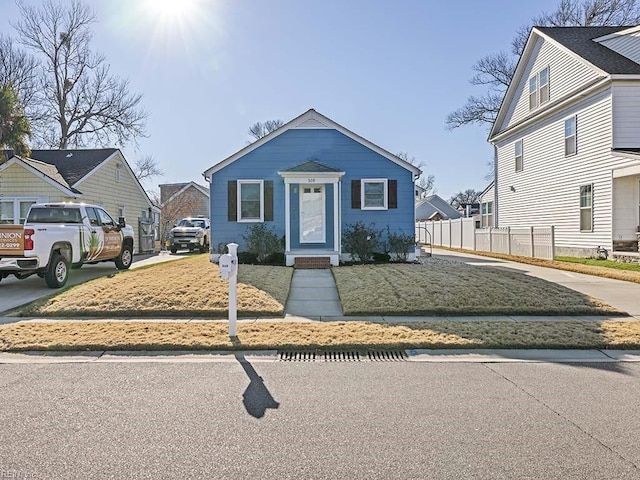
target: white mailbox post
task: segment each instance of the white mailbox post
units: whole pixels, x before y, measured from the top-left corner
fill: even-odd
[[[237,252],[238,244],[234,243],[227,244],[228,254],[219,255],[219,266],[221,277],[229,281],[229,302],[228,306],[229,316],[229,337],[237,337],[237,263]]]

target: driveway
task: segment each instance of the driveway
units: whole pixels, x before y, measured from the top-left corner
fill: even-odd
[[[640,284],[601,277],[536,266],[482,256],[433,248],[433,256],[459,261],[472,265],[482,267],[497,267],[513,269],[544,280],[555,283],[598,299],[640,320]]]
[[[0,312],[4,312],[57,292],[57,290],[47,287],[45,281],[34,275],[24,280],[19,280],[11,276],[0,281]],[[81,269],[72,269],[66,286],[77,285],[96,278],[117,272],[114,262],[106,262],[93,265],[84,265]],[[136,255],[130,268],[133,269],[153,264],[179,259],[182,255],[160,254],[153,255]]]

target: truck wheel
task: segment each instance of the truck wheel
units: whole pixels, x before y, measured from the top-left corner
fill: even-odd
[[[177,252],[177,248],[173,247],[171,247],[170,250],[172,254],[176,254]]]
[[[69,266],[66,258],[59,253],[55,252],[52,256],[50,263],[44,277],[47,285],[51,288],[60,288],[66,284],[69,273]]]
[[[125,270],[129,268],[132,262],[132,247],[129,245],[124,245],[122,249],[121,254],[115,259],[115,263],[116,267],[120,270]]]
[[[207,253],[209,250],[209,243],[207,237],[204,237],[203,245],[200,248],[200,253]]]

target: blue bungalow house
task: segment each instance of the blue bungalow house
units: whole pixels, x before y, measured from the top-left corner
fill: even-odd
[[[412,235],[415,229],[415,205],[414,182],[421,172],[418,168],[352,132],[314,110],[310,110],[208,169],[203,175],[210,184],[211,246],[235,242],[243,249],[243,237],[251,223],[264,222],[285,240],[286,265],[293,265],[299,258],[328,259],[332,265],[338,265],[340,259],[350,260],[349,252],[342,251],[342,233],[348,225],[361,221],[368,225],[373,222],[377,228]]]

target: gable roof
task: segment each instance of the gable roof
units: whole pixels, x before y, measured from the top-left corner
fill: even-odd
[[[315,160],[310,160],[301,164],[282,170],[285,172],[340,172],[341,170],[335,168],[324,164]]]
[[[629,26],[601,26],[599,27],[536,27],[537,30],[546,35],[598,68],[609,74],[640,74],[640,65],[628,58],[595,41],[598,38],[629,29]]]
[[[258,140],[252,143],[203,172],[203,175],[207,181],[210,181],[212,175],[247,154],[287,131],[293,129],[334,129],[391,161],[412,172],[415,176],[419,176],[421,170],[417,167],[405,161],[393,154],[349,130],[313,109],[309,110]]]
[[[497,116],[489,133],[489,141],[500,134],[505,133],[500,131],[507,112],[520,83],[529,58],[537,40],[541,38],[554,44],[559,48],[578,59],[599,73],[601,82],[607,75],[622,74],[640,74],[640,65],[601,44],[597,41],[607,36],[631,28],[627,26],[602,26],[598,27],[533,27],[518,62],[511,82],[504,96]],[[558,102],[552,102],[541,113],[556,107]],[[541,112],[537,112],[535,115],[525,118],[526,122]]]
[[[192,181],[191,182],[183,184],[183,186],[173,194],[164,202],[160,206],[167,204],[190,188],[194,188],[200,192],[208,198],[210,197],[210,193],[209,189]]]
[[[418,220],[433,218],[435,214],[439,214],[446,219],[453,219],[460,218],[461,214],[447,202],[436,194],[423,198],[417,201],[415,207],[416,212],[414,217]]]
[[[37,177],[43,180],[47,183],[63,192],[66,195],[76,198],[81,192],[70,186],[59,173],[55,166],[30,159],[17,156],[13,155],[8,161],[0,164],[0,172],[7,169],[13,165],[18,165]]]
[[[119,150],[111,147],[110,149],[74,150],[32,150],[30,158],[44,162],[55,166],[62,177],[67,181],[69,185],[74,185]]]

